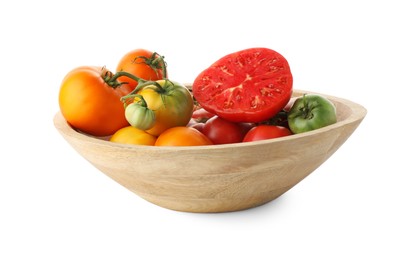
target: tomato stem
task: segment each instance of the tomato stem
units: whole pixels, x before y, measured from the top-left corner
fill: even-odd
[[[160,84],[158,82],[154,81],[147,81],[143,82],[139,82],[139,83],[136,87],[131,93],[136,93],[142,89],[144,87],[149,85],[153,85],[157,87],[158,88],[158,92],[164,91],[164,90]]]
[[[135,57],[134,61],[135,63],[137,59],[141,59],[142,61],[138,63],[144,63],[148,65],[149,67],[153,69],[157,76],[158,74],[158,70],[162,70],[163,78],[166,79],[167,77],[167,68],[166,70],[167,64],[165,60],[164,61],[164,56],[159,55],[157,52],[154,52],[151,56],[150,58],[149,58],[145,56],[139,56]]]
[[[264,121],[258,122],[257,125],[276,125],[280,126],[286,123],[287,121],[288,112],[284,111],[286,110],[281,110],[275,115],[269,119]]]
[[[147,107],[147,102],[146,101],[142,95],[139,95],[140,100],[139,104],[140,102],[142,106],[147,108],[148,106]]]
[[[147,108],[147,103],[143,96],[136,93],[134,94],[129,94],[125,96],[121,97],[121,101],[124,103],[124,107],[128,106],[127,105],[126,100],[128,99],[132,99],[139,98],[140,100],[135,103],[138,103],[142,105],[142,106]]]
[[[117,79],[122,76],[125,76],[138,82],[136,89],[141,85],[145,83],[152,84],[158,87],[160,92],[164,90],[160,85],[156,83],[156,84],[151,81],[148,81],[125,71],[119,71],[113,74],[109,71],[104,70],[102,77],[107,84],[112,87],[115,88],[119,87],[120,85],[127,84],[127,82],[118,82]],[[143,56],[137,56],[134,60],[135,63],[137,59],[142,59],[142,61],[137,63],[144,63],[154,70],[156,74],[158,74],[158,70],[162,70],[163,79],[167,80],[167,68],[166,70],[167,65],[164,59],[164,56],[160,56],[158,53],[154,52],[150,58]],[[136,92],[141,89],[139,88]]]
[[[126,84],[125,82],[117,83],[116,83],[118,78],[122,76],[125,76],[134,80],[138,82],[139,83],[143,83],[147,81],[134,75],[125,71],[118,71],[120,72],[116,72],[112,77],[107,80],[106,80],[108,84],[119,86],[119,85]]]
[[[115,89],[116,88],[121,84],[114,79],[115,77],[115,75],[110,71],[105,68],[105,67],[106,66],[102,67],[101,76],[103,80],[107,83],[107,85]]]
[[[158,82],[154,81],[146,81],[139,79],[139,82],[135,89],[129,93],[129,94],[122,97],[121,96],[121,101],[125,103],[125,102],[127,99],[131,99],[137,97],[139,97],[144,104],[146,104],[146,108],[147,107],[147,103],[146,102],[142,96],[137,93],[146,86],[153,85],[157,87],[157,92],[161,93],[165,91],[165,90]]]
[[[312,108],[309,104],[306,97],[306,94],[304,94],[303,97],[303,107],[300,109],[301,113],[305,119],[311,119],[313,117]]]

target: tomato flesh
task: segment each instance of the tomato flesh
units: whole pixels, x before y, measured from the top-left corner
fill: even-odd
[[[252,48],[229,54],[221,58],[199,74],[192,85],[193,94],[196,99],[204,109],[221,117],[234,122],[259,122],[271,118],[287,104],[291,96],[292,92],[293,79],[289,65],[286,59],[279,53],[273,50],[266,48]]]

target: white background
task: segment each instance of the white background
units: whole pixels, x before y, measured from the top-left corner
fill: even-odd
[[[420,87],[419,10],[415,0],[383,1],[266,1],[109,1],[89,2],[59,1],[3,1],[0,5],[1,124],[0,203],[0,259],[274,259],[420,259],[419,197],[419,99],[413,92]],[[272,48],[288,58],[294,77],[294,88],[315,91],[349,99],[366,107],[369,113],[356,131],[332,157],[312,174],[277,200],[260,207],[240,212],[216,214],[198,214],[177,212],[161,208],[143,200],[105,176],[76,153],[55,130],[52,119],[58,108],[58,91],[62,77],[71,69],[80,65],[104,65],[113,70],[122,55],[135,48],[144,48],[156,51],[165,56],[171,79],[182,82],[192,82],[196,75],[221,56],[241,49],[258,46]]]

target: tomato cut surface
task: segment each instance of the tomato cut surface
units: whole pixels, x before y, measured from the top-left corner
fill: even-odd
[[[234,122],[259,122],[271,118],[287,104],[292,94],[292,90],[293,80],[289,64],[285,58],[279,53],[273,50],[266,48],[250,48],[226,55],[214,63],[208,68],[201,72],[194,81],[192,87],[193,95],[203,108],[221,117]]]

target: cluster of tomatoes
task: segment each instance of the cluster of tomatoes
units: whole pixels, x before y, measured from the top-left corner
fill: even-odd
[[[70,71],[63,79],[59,93],[59,106],[64,117],[71,126],[81,132],[95,136],[109,136],[110,141],[119,143],[164,146],[184,146],[222,144],[244,142],[274,138],[312,130],[335,122],[335,108],[331,102],[317,95],[308,95],[296,99],[292,97],[292,75],[286,59],[275,51],[265,48],[251,48],[227,55],[218,60],[198,75],[190,89],[178,82],[171,80],[168,76],[164,57],[155,52],[143,49],[137,49],[129,52],[122,57],[115,72],[99,66],[81,66]]]
[[[194,111],[189,126],[197,129],[212,141],[213,144],[224,144],[246,142],[268,139],[292,135],[292,133],[283,120],[272,124],[268,122],[255,123],[243,122],[233,122],[209,112],[203,108],[199,108]]]

